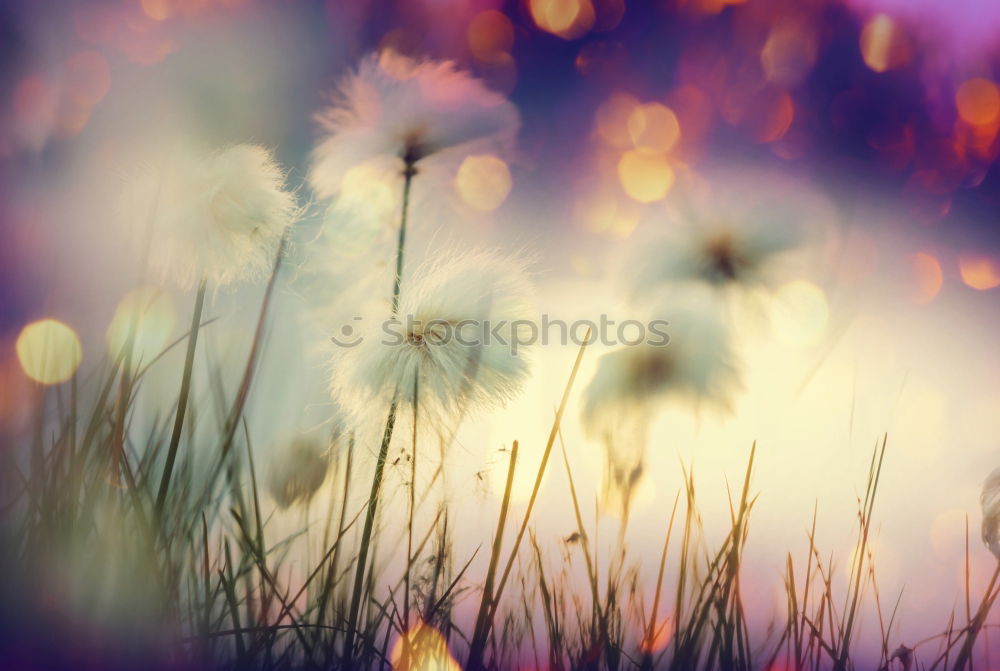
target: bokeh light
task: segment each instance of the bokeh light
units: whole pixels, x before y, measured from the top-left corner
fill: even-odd
[[[598,134],[605,142],[611,146],[624,149],[632,146],[632,139],[629,127],[629,121],[634,110],[638,108],[640,104],[637,99],[627,93],[615,93],[606,100],[597,110],[595,123]]]
[[[475,16],[469,24],[467,31],[467,38],[469,49],[476,58],[490,62],[495,62],[507,56],[514,43],[514,27],[504,13],[494,10],[486,10]]]
[[[874,71],[881,73],[905,65],[910,59],[910,52],[906,41],[894,20],[886,14],[876,14],[865,23],[860,36],[860,49],[865,64]]]
[[[162,351],[174,331],[176,324],[176,310],[171,295],[162,289],[154,287],[141,287],[126,294],[119,303],[106,333],[106,338],[111,358],[117,358],[124,349],[131,336],[133,361],[148,362]]]
[[[632,198],[641,203],[649,203],[663,199],[671,189],[675,178],[674,172],[668,160],[662,156],[647,154],[637,150],[631,150],[624,153],[621,157],[618,164],[618,173],[621,184],[626,193]]]
[[[646,153],[665,153],[671,150],[679,139],[681,131],[677,117],[671,109],[659,103],[649,103],[633,107],[627,117],[626,126],[628,134],[635,148]]]
[[[422,622],[418,622],[406,632],[405,636],[400,636],[393,645],[390,655],[390,661],[393,671],[461,671],[461,667],[454,659],[443,636],[432,627]]]
[[[48,385],[61,383],[71,378],[77,370],[82,358],[82,346],[76,333],[72,328],[61,322],[53,319],[43,319],[29,324],[23,328],[16,342],[16,352],[22,368],[26,375],[37,382]]]
[[[455,187],[462,200],[471,207],[482,212],[492,211],[501,205],[510,193],[512,186],[512,178],[506,162],[492,154],[467,156],[462,162],[455,176]]]
[[[993,257],[982,255],[964,255],[959,257],[959,269],[963,282],[971,288],[979,290],[987,290],[1000,286],[1000,263]]]
[[[529,0],[529,8],[536,25],[541,29],[566,39],[575,39],[583,36],[594,26],[595,18],[595,12],[590,0]]]
[[[975,78],[962,83],[957,90],[955,98],[957,109],[962,119],[968,123],[977,126],[983,126],[995,123],[1000,116],[1000,92],[994,82],[983,78]]]
[[[937,296],[943,286],[943,274],[940,263],[936,257],[929,253],[919,252],[910,257],[910,264],[913,275],[913,302],[920,304],[929,303]]]

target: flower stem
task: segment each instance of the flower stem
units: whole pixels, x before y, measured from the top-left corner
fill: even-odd
[[[404,178],[401,219],[398,237],[395,273],[392,300],[392,316],[396,316],[398,311],[403,267],[407,219],[412,180],[416,173],[414,166],[408,163],[404,169]]]
[[[398,397],[393,400],[390,408],[377,459],[355,573],[355,577],[345,637],[344,655],[349,667],[353,652],[354,637],[357,631],[362,589],[363,588],[368,555],[378,503],[384,467],[394,426],[398,401]],[[403,170],[404,181],[400,223],[397,248],[391,312],[393,317],[397,315],[399,304],[404,256],[406,230],[411,184],[416,172],[413,162],[407,160]]]
[[[203,310],[206,287],[206,283],[203,279],[199,286],[196,297],[188,340],[185,362],[172,434],[154,508],[156,520],[160,520],[166,500],[173,468],[175,463],[189,397],[194,358]]]

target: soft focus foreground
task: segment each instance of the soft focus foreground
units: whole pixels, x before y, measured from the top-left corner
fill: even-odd
[[[986,3],[548,0],[379,3],[114,1],[5,7],[2,128],[0,391],[3,660],[14,668],[775,669],[988,668],[996,656],[1000,521],[996,328],[1000,249],[996,233],[1000,106],[996,51],[1000,12]],[[669,343],[648,338],[662,321]]]

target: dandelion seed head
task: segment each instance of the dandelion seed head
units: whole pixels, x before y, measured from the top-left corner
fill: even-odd
[[[203,279],[215,289],[239,281],[250,281],[264,278],[272,266],[282,237],[296,215],[295,195],[284,188],[285,176],[268,149],[243,143],[212,153],[177,148],[164,160],[141,167],[127,180],[119,202],[119,217],[130,232],[137,254],[148,259],[149,268],[162,280],[185,289],[195,286]]]
[[[431,157],[449,157],[454,162],[471,153],[508,149],[519,127],[519,116],[515,107],[501,95],[490,90],[479,80],[460,70],[450,61],[415,60],[386,50],[363,59],[355,71],[342,80],[334,93],[332,105],[317,117],[325,135],[313,153],[313,165],[309,178],[315,192],[322,198],[334,197],[343,190],[345,176],[352,167],[368,163],[389,167],[398,179],[407,171],[422,171]]]
[[[479,251],[431,261],[409,283],[404,282],[399,308],[399,319],[384,326],[380,319],[366,320],[361,343],[352,348],[335,348],[331,361],[333,397],[350,413],[363,419],[373,411],[384,414],[394,398],[405,406],[417,405],[419,414],[434,419],[451,418],[465,411],[500,406],[516,394],[528,373],[529,361],[525,350],[511,351],[516,322],[532,318],[530,286],[522,259]]]

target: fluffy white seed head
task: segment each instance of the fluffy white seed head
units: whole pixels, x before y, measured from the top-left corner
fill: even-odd
[[[525,348],[512,349],[516,321],[532,319],[530,286],[522,260],[482,251],[432,260],[416,273],[412,282],[404,282],[397,319],[389,322],[371,318],[362,325],[360,345],[335,348],[332,359],[332,395],[351,415],[364,421],[372,412],[383,416],[394,398],[407,407],[417,403],[419,415],[434,421],[451,419],[469,410],[500,406],[516,394],[528,373],[529,365]]]
[[[597,428],[603,412],[656,406],[668,398],[681,399],[698,405],[707,404],[729,411],[735,391],[741,387],[726,323],[717,304],[689,296],[675,298],[653,314],[670,323],[666,328],[670,341],[665,345],[650,343],[649,339],[637,345],[622,347],[601,357],[596,374],[585,391],[584,417],[586,426]],[[702,292],[692,292],[699,297]]]
[[[295,505],[308,503],[323,484],[329,465],[328,451],[320,442],[304,438],[297,438],[289,443],[284,450],[275,455],[268,480],[270,493],[280,508],[286,509]]]
[[[984,483],[981,495],[982,517],[982,538],[984,545],[1000,560],[1000,467],[991,472]]]
[[[608,509],[621,511],[626,517],[633,492],[643,473],[648,429],[653,418],[668,401],[682,402],[698,407],[705,405],[728,411],[741,384],[725,321],[718,304],[707,299],[704,292],[692,291],[685,296],[676,298],[654,313],[656,317],[669,321],[669,341],[665,346],[649,342],[623,347],[602,356],[595,374],[584,392],[583,423],[586,435],[604,445],[606,462],[603,501]]]
[[[296,196],[284,188],[285,177],[269,150],[259,146],[243,144],[209,153],[177,149],[160,162],[141,167],[127,181],[119,202],[119,216],[130,232],[137,253],[148,260],[149,267],[161,280],[185,289],[193,287],[203,279],[215,289],[234,282],[260,279],[268,273],[273,264],[281,239],[296,214]]]
[[[701,284],[719,290],[744,290],[770,286],[781,275],[781,259],[804,241],[803,229],[790,213],[772,203],[748,204],[728,203],[724,202],[687,208],[669,220],[669,229],[643,244],[629,263],[635,268],[633,293],[641,298],[693,284]]]
[[[399,182],[407,166],[421,172],[436,161],[454,162],[470,153],[485,151],[505,151],[512,143],[520,124],[517,110],[508,100],[448,61],[414,60],[387,50],[364,58],[355,71],[341,82],[334,93],[332,105],[317,117],[325,136],[314,151],[310,181],[319,198],[328,198],[347,190],[344,184],[353,168],[381,173],[388,182]]]

